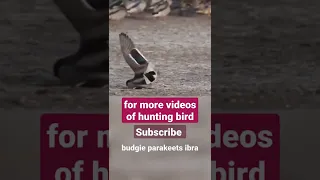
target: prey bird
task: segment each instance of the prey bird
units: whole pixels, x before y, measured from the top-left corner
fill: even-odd
[[[145,58],[142,54],[136,47],[133,42],[128,36],[128,35],[124,33],[120,33],[119,36],[121,50],[124,58],[127,63],[134,72],[134,76],[133,78],[126,81],[126,84],[128,88],[136,89],[147,88],[154,82],[156,81],[158,73],[156,71],[154,65]]]
[[[150,0],[148,5],[148,9],[152,10],[152,16],[155,17],[164,17],[168,15],[171,11],[172,0]]]
[[[136,13],[140,13],[144,11],[147,5],[147,3],[143,0],[125,0],[124,3],[124,5],[127,11],[127,13],[132,14]]]
[[[122,0],[109,0],[109,20],[120,20],[126,17],[127,14],[126,9],[123,4]]]

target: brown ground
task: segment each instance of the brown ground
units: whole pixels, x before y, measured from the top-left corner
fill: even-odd
[[[267,109],[298,108],[315,108],[320,106],[320,82],[319,57],[320,37],[319,33],[320,28],[319,1],[315,0],[300,1],[296,0],[246,0],[242,1],[231,0],[227,1],[215,1],[212,8],[214,23],[212,48],[213,48],[212,60],[213,108],[234,109],[263,108]],[[19,1],[0,1],[0,13],[1,17],[0,52],[2,59],[0,63],[0,108],[44,108],[61,109],[90,108],[94,109],[108,106],[108,94],[107,90],[72,89],[63,87],[44,86],[58,81],[52,77],[51,67],[55,59],[75,51],[77,47],[77,37],[70,25],[60,13],[50,0],[21,0]],[[130,91],[123,89],[125,80],[131,76],[122,60],[114,59],[115,69],[111,71],[111,95],[124,95],[177,94],[201,95],[208,93],[210,86],[204,83],[211,80],[204,61],[207,56],[203,53],[209,42],[206,38],[208,31],[194,24],[209,26],[210,22],[203,19],[185,18],[169,18],[160,22],[151,21],[126,20],[116,26],[129,33],[149,59],[153,61],[162,72],[154,90]],[[174,34],[179,40],[172,39],[162,29],[168,30],[164,24],[169,24],[176,33],[178,28],[183,31],[193,26],[195,32],[188,30],[188,37]],[[199,58],[197,64],[183,63],[187,60],[172,58],[176,56],[181,58],[184,53],[190,62],[192,54],[205,58]],[[181,65],[189,68],[183,71],[178,69],[175,81],[169,82],[168,77],[174,77],[172,69]],[[137,23],[150,24],[158,24],[159,28],[155,26],[149,26],[150,31],[147,31],[145,25],[138,28],[144,28],[145,32],[137,32]],[[117,32],[113,31],[112,41],[118,49],[117,38]],[[195,43],[199,44],[195,50],[182,50]],[[168,40],[178,51],[172,51],[168,46]],[[161,35],[162,43],[156,40],[154,34]],[[165,59],[174,66],[166,67],[166,63],[161,63]],[[168,52],[175,54],[164,58],[163,54]],[[127,72],[116,77],[115,72]],[[115,53],[112,57],[122,57]],[[161,48],[155,53],[155,48]],[[128,24],[135,25],[127,28]],[[150,42],[156,42],[153,46]]]
[[[0,108],[34,108],[71,110],[76,109],[105,109],[108,104],[108,89],[74,89],[66,87],[52,86],[59,81],[52,76],[52,65],[56,59],[74,52],[78,47],[77,35],[70,25],[50,0],[21,0],[19,1],[0,1],[0,14],[2,18],[0,22],[0,54],[3,58],[0,62]],[[179,94],[210,95],[210,19],[193,19],[169,18],[164,21],[125,20],[119,23],[119,30],[128,32],[138,44],[142,45],[141,49],[159,68],[162,73],[157,84],[157,89],[152,91],[129,91],[123,90],[125,80],[131,76],[131,72],[115,76],[115,73],[123,72],[122,66],[127,70],[121,59],[113,58],[115,54],[111,54],[113,62],[117,60],[123,64],[111,65],[111,95],[132,95],[136,94],[145,95],[156,94],[160,95]],[[118,48],[117,35],[112,29],[111,34],[111,41]],[[177,30],[183,27],[187,28],[183,34]],[[144,28],[144,32],[139,32],[132,29]],[[190,64],[192,60],[196,60],[197,64]],[[165,59],[170,66],[162,63]],[[144,26],[152,24],[148,29]],[[176,70],[179,66],[184,69]],[[131,30],[124,27],[131,26]],[[168,81],[168,77],[175,81]],[[159,42],[156,38],[164,40]],[[202,75],[197,75],[202,71]],[[168,32],[171,28],[172,33]],[[177,71],[174,75],[173,70]],[[198,44],[193,46],[194,42]]]
[[[316,0],[299,1],[297,0],[273,0],[269,1],[257,0],[244,0],[240,1],[234,0],[222,1],[215,1],[212,9],[213,15],[213,29],[212,33],[213,39],[212,45],[213,51],[212,58],[212,96],[214,100],[212,103],[213,108],[232,109],[261,109],[306,108],[313,108],[320,107],[320,50],[320,37],[319,33],[320,29],[320,13],[319,15],[320,2]]]
[[[170,96],[174,95],[185,96],[209,96],[211,92],[211,25],[210,17],[206,16],[192,18],[172,17],[167,17],[164,19],[126,19],[121,22],[114,22],[110,23],[110,50],[109,54],[110,58],[110,95],[125,96]],[[136,45],[149,60],[153,63],[160,72],[159,79],[153,85],[152,89],[139,89],[137,90],[127,89],[125,85],[125,81],[133,77],[133,72],[126,63],[120,51],[118,33],[125,32],[132,38]]]

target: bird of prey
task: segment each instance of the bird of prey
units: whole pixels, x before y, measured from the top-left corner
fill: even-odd
[[[121,51],[125,60],[130,67],[134,72],[134,76],[133,78],[126,81],[126,84],[128,88],[139,89],[144,88],[148,88],[157,78],[157,74],[158,74],[155,69],[153,64],[146,59],[142,54],[136,47],[133,42],[128,36],[128,35],[124,33],[120,33],[119,36]]]

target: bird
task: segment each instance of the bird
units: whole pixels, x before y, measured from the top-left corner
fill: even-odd
[[[165,1],[167,0],[148,0],[147,3],[148,1],[147,5],[147,9],[152,9],[157,5],[164,2]],[[171,6],[173,2],[172,0],[168,0],[169,5]]]
[[[122,0],[111,1],[109,0],[109,20],[120,20],[126,17],[127,13],[125,8],[122,2]]]
[[[172,1],[170,0],[151,0],[150,6],[149,9],[152,9],[152,16],[155,17],[164,17],[168,15],[171,11],[171,7],[170,6],[172,5]]]
[[[121,51],[125,60],[129,66],[134,72],[134,76],[133,78],[126,81],[126,86],[131,89],[136,89],[149,88],[151,84],[155,82],[157,78],[158,74],[156,70],[155,71],[155,66],[144,57],[142,53],[138,50],[132,40],[130,39],[128,35],[124,33],[120,33],[119,36],[120,45]]]
[[[163,0],[149,0],[147,1],[147,5],[146,9],[150,10],[153,9],[155,4]]]
[[[197,9],[197,13],[201,14],[205,14],[206,15],[211,16],[211,1],[200,1],[200,3],[198,5]]]
[[[143,12],[147,6],[147,5],[146,1],[142,0],[126,0],[124,3],[124,5],[126,9],[127,13],[131,14]]]

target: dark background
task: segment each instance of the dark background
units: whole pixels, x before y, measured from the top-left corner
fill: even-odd
[[[213,1],[212,12],[213,25],[212,34],[212,104],[213,108],[233,110],[248,109],[284,109],[307,108],[315,108],[320,107],[320,50],[320,17],[319,13],[320,1],[314,0],[308,0],[304,1],[298,0],[229,0],[225,1],[221,0]]]
[[[0,30],[0,108],[10,109],[15,108],[64,110],[87,109],[106,109],[108,105],[108,89],[91,89],[62,87],[58,85],[59,81],[52,74],[52,66],[57,59],[75,52],[78,47],[78,39],[77,34],[70,24],[54,4],[52,0],[13,0],[0,1]],[[210,86],[211,76],[210,70],[211,66],[210,38],[211,26],[210,17],[206,16],[199,17],[167,17],[159,20],[127,18],[121,21],[110,23],[110,41],[112,48],[110,48],[110,95],[144,95],[148,96],[163,95],[178,95],[209,96],[211,92]],[[125,32],[131,37],[148,59],[154,63],[161,72],[159,79],[152,90],[126,90],[125,81],[134,76],[124,61],[120,52],[118,38],[119,32]]]
[[[52,65],[57,59],[75,52],[78,47],[78,35],[55,5],[52,0],[14,0],[12,1],[6,0],[0,2],[0,67],[0,108],[10,109],[13,108],[55,109],[67,110],[84,109],[107,109],[108,105],[108,89],[81,89],[58,86],[59,81],[52,74]]]

